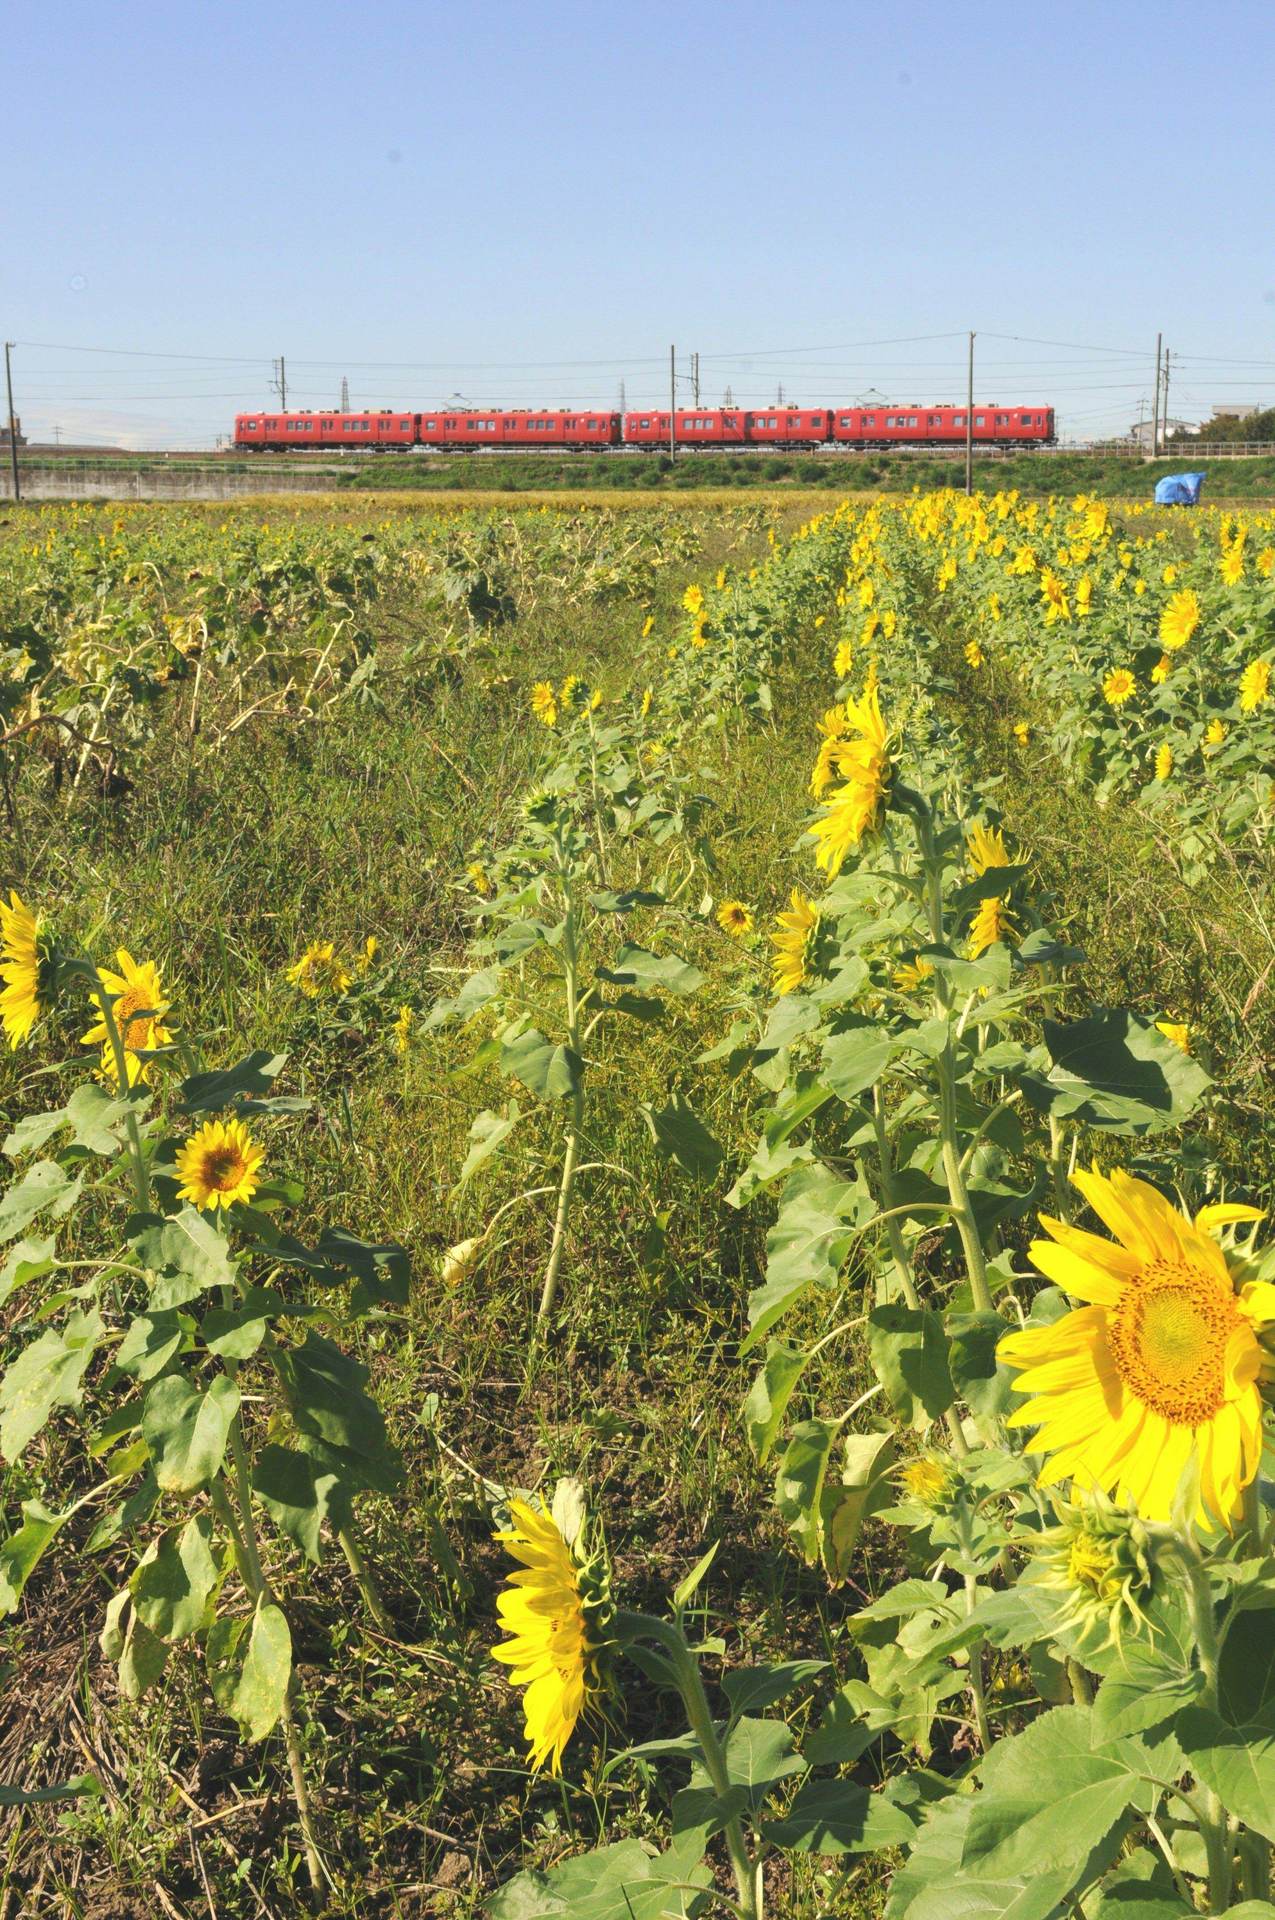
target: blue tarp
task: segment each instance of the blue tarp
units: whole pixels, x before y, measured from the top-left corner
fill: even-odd
[[[1205,472],[1188,472],[1164,477],[1156,483],[1154,494],[1155,503],[1162,505],[1173,504],[1191,506],[1199,504],[1201,487],[1206,476]]]

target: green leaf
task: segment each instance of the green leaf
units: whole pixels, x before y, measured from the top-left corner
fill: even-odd
[[[114,1354],[114,1364],[121,1371],[144,1382],[161,1373],[182,1345],[186,1335],[182,1317],[174,1309],[136,1316],[129,1325]]]
[[[824,1045],[821,1078],[843,1102],[850,1105],[877,1083],[895,1053],[895,1044],[892,1036],[875,1025],[866,1024],[829,1036]]]
[[[931,1808],[915,1839],[907,1860],[893,1878],[885,1911],[886,1920],[1052,1920],[1076,1881],[1076,1869],[1066,1868],[1052,1872],[1030,1872],[1000,1880],[972,1879],[961,1871],[960,1862],[966,1834],[976,1801],[968,1794],[954,1794]]]
[[[1239,1724],[1266,1706],[1275,1704],[1275,1609],[1255,1607],[1238,1612],[1230,1621],[1219,1661],[1219,1710],[1233,1724]]]
[[[372,1306],[407,1305],[410,1292],[410,1258],[405,1248],[398,1242],[376,1243],[364,1239],[341,1227],[324,1227],[315,1249],[319,1258],[333,1269],[353,1277],[355,1283],[351,1293],[351,1311],[360,1315]]]
[[[164,1376],[151,1387],[142,1410],[142,1432],[151,1454],[156,1482],[164,1491],[189,1492],[204,1487],[221,1468],[230,1427],[241,1398],[236,1387],[226,1374],[217,1374],[205,1392],[198,1391],[181,1375]]]
[[[290,1410],[301,1433],[314,1438],[304,1449],[328,1469],[339,1471],[343,1480],[355,1479],[360,1484],[391,1495],[399,1486],[398,1463],[388,1444],[384,1418],[374,1400],[364,1391],[368,1376],[367,1368],[322,1336],[309,1329],[302,1347],[277,1351],[273,1357],[287,1391]]]
[[[126,1699],[137,1701],[162,1677],[169,1653],[169,1646],[144,1625],[136,1613],[131,1611],[118,1666],[120,1690]]]
[[[40,1212],[47,1212],[54,1218],[60,1218],[74,1205],[81,1189],[81,1182],[55,1161],[41,1161],[29,1167],[20,1180],[0,1198],[0,1244],[16,1238]]]
[[[560,1099],[574,1094],[582,1082],[584,1063],[572,1047],[559,1043],[552,1043],[533,1026],[520,1031],[512,1040],[502,1042],[500,1048],[500,1070],[514,1077],[541,1099]]]
[[[780,1781],[805,1770],[805,1762],[795,1750],[792,1732],[784,1721],[743,1717],[735,1720],[726,1737],[724,1753],[727,1775],[731,1785],[741,1788],[749,1805],[757,1806]],[[693,1769],[692,1781],[696,1783],[701,1769]],[[705,1773],[698,1784],[708,1784]]]
[[[918,1821],[879,1793],[841,1778],[805,1781],[784,1818],[764,1824],[763,1836],[770,1844],[792,1851],[832,1855],[854,1854],[910,1844],[915,1835]]]
[[[704,983],[706,976],[691,964],[675,955],[657,955],[639,946],[626,944],[619,949],[611,966],[600,966],[595,970],[597,978],[622,987],[655,990],[679,996],[695,993]]]
[[[705,1910],[703,1899],[692,1888],[710,1883],[710,1871],[672,1848],[669,1855],[652,1857],[638,1840],[627,1839],[581,1854],[546,1872],[525,1871],[496,1892],[487,1903],[488,1920],[680,1920],[680,1916],[695,1916]],[[691,1888],[683,1892],[681,1884],[690,1881]]]
[[[981,1311],[973,1313],[948,1315],[947,1327],[950,1340],[949,1363],[954,1390],[980,1420],[993,1422],[1002,1419],[1014,1403],[1012,1385],[1014,1370],[997,1363],[996,1351],[999,1341],[1012,1330],[1009,1323],[996,1312]]]
[[[226,1238],[194,1206],[186,1206],[175,1216],[158,1226],[146,1227],[133,1242],[141,1262],[158,1276],[152,1289],[151,1307],[166,1309],[184,1304],[205,1290],[233,1285],[236,1270]]]
[[[205,1514],[192,1518],[183,1529],[169,1528],[154,1541],[129,1580],[135,1611],[147,1628],[167,1642],[179,1641],[195,1633],[203,1625],[208,1599],[217,1582],[218,1570],[211,1549],[211,1522]]]
[[[831,1454],[840,1431],[840,1423],[816,1417],[802,1422],[795,1427],[777,1471],[774,1503],[795,1539],[804,1558],[812,1564],[818,1561],[822,1542],[820,1503]]]
[[[484,1110],[476,1116],[469,1129],[469,1149],[456,1183],[455,1191],[462,1189],[484,1163],[498,1153],[523,1116],[516,1102],[510,1100],[503,1115],[493,1110]]]
[[[861,1212],[864,1196],[857,1182],[842,1179],[821,1163],[798,1167],[783,1189],[778,1215],[767,1237],[766,1280],[750,1294],[748,1311],[750,1330],[741,1350],[748,1351],[813,1284],[833,1285],[855,1235],[846,1214]]]
[[[200,1333],[208,1352],[219,1358],[240,1361],[250,1358],[259,1348],[267,1330],[269,1321],[287,1307],[283,1297],[272,1289],[250,1287],[233,1307],[215,1307],[208,1310],[200,1325]]]
[[[239,1106],[271,1091],[273,1083],[285,1067],[287,1056],[258,1049],[228,1069],[196,1074],[184,1080],[179,1091],[178,1106],[186,1113],[214,1112],[232,1105]]]
[[[868,1344],[873,1366],[897,1415],[917,1425],[940,1418],[952,1405],[956,1396],[949,1364],[949,1340],[939,1314],[928,1308],[910,1308],[896,1302],[875,1307],[868,1316]]]
[[[980,1878],[1000,1879],[1047,1872],[1081,1861],[1115,1832],[1127,1807],[1143,1804],[1149,1791],[1138,1772],[1147,1764],[1132,1741],[1094,1747],[1091,1709],[1075,1706],[1052,1709],[1029,1724],[1023,1732],[995,1743],[981,1765],[982,1787],[974,1802],[960,1863],[965,1872]]]
[[[1219,1796],[1228,1812],[1266,1837],[1275,1841],[1275,1704],[1268,1702],[1265,1707],[1237,1722],[1205,1707],[1191,1706],[1179,1713],[1173,1729],[1194,1774]]]
[[[844,1692],[839,1691],[830,1702],[820,1723],[805,1739],[803,1753],[809,1767],[853,1764],[880,1736],[878,1730],[868,1726]]]
[[[105,1330],[95,1307],[88,1313],[73,1311],[60,1331],[50,1328],[29,1344],[6,1371],[0,1385],[0,1452],[8,1462],[15,1460],[46,1423],[55,1407],[81,1404],[83,1376]]]
[[[764,1361],[750,1387],[744,1406],[744,1422],[749,1442],[758,1461],[766,1461],[777,1436],[794,1389],[809,1359],[809,1350],[796,1348],[782,1341],[773,1340],[768,1342]]]
[[[822,1556],[825,1570],[832,1581],[849,1578],[864,1521],[887,1505],[894,1491],[888,1476],[895,1460],[895,1441],[892,1433],[871,1431],[861,1434],[847,1434],[843,1443],[843,1463],[840,1475],[827,1475],[821,1501]]]
[[[745,1714],[761,1711],[785,1698],[801,1684],[827,1670],[828,1662],[809,1659],[735,1669],[722,1675],[721,1686],[730,1704],[731,1718],[735,1719]]]
[[[705,1182],[715,1180],[724,1157],[723,1150],[714,1136],[686,1103],[676,1096],[659,1110],[643,1103],[640,1108],[656,1146],[662,1157],[673,1161],[692,1178]]]
[[[1045,1020],[1043,1038],[1052,1063],[1046,1077],[1029,1071],[1018,1078],[1023,1091],[1033,1104],[1059,1118],[1070,1117],[1115,1134],[1146,1135],[1179,1125],[1196,1109],[1212,1081],[1198,1063],[1158,1030],[1154,1023],[1126,1009],[1108,1009],[1086,1020],[1063,1024]]]
[[[12,1246],[0,1267],[0,1306],[4,1303],[16,1290],[52,1270],[56,1251],[56,1236],[42,1240],[22,1239]]]
[[[9,1785],[0,1785],[0,1807],[12,1808],[51,1803],[88,1796],[100,1797],[103,1788],[95,1776],[83,1774],[64,1783],[35,1789],[23,1789]]]
[[[690,1571],[676,1586],[671,1597],[674,1609],[679,1612],[685,1608],[702,1583],[716,1556],[721,1541],[714,1541]]]
[[[218,1618],[208,1636],[208,1661],[211,1687],[218,1705],[234,1717],[245,1740],[253,1743],[266,1737],[278,1722],[284,1709],[292,1667],[292,1643],[287,1621],[280,1607],[262,1599],[250,1620]]]
[[[72,1130],[72,1144],[102,1157],[111,1157],[122,1148],[127,1115],[148,1105],[148,1096],[118,1097],[96,1082],[86,1082],[77,1088],[63,1108],[27,1117],[13,1130],[3,1143],[3,1151],[12,1157],[39,1147],[56,1132],[67,1126]]]
[[[34,1498],[22,1502],[23,1521],[20,1526],[0,1544],[0,1613],[7,1614],[16,1610],[26,1583],[44,1551],[70,1516],[73,1508],[64,1513],[54,1513],[39,1500]]]
[[[276,1443],[268,1443],[257,1456],[252,1467],[252,1487],[278,1528],[315,1564],[320,1561],[320,1533],[333,1489],[339,1484],[336,1474],[321,1472],[308,1454]]]
[[[1120,1662],[1104,1680],[1094,1701],[1093,1722],[1095,1740],[1105,1741],[1160,1726],[1184,1706],[1192,1704],[1204,1686],[1204,1677],[1198,1667],[1168,1657],[1171,1642],[1163,1641],[1149,1645],[1136,1640],[1125,1641]]]

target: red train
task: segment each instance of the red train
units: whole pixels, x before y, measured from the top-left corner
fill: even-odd
[[[408,411],[383,409],[364,413],[300,412],[241,413],[235,417],[234,448],[252,451],[405,451],[418,447],[459,451],[496,448],[597,451],[612,448],[658,451],[670,447],[669,411],[473,410]],[[968,437],[965,407],[911,405],[840,408],[678,409],[673,422],[673,443],[682,448],[770,447],[776,450],[810,450],[841,445],[873,450],[899,445],[961,445]],[[973,437],[976,444],[1045,445],[1055,442],[1055,409],[1044,405],[985,403],[974,410]]]

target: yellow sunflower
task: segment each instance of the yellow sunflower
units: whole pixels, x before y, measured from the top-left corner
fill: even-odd
[[[265,1152],[255,1144],[242,1122],[233,1118],[227,1121],[209,1120],[190,1137],[177,1156],[176,1171],[182,1183],[178,1194],[200,1209],[214,1211],[250,1201],[262,1181],[260,1172]]]
[[[493,1657],[509,1668],[510,1682],[527,1688],[523,1704],[530,1765],[538,1769],[548,1760],[552,1774],[560,1774],[562,1754],[585,1708],[600,1690],[597,1656],[600,1643],[591,1636],[590,1608],[581,1569],[552,1515],[517,1499],[510,1501],[511,1527],[494,1535],[520,1565],[498,1597],[497,1610],[501,1626],[510,1637],[492,1649]]]
[[[172,1038],[162,1019],[171,1003],[164,998],[159,971],[154,962],[136,963],[124,948],[117,951],[118,974],[102,967],[100,974],[123,1045],[128,1086],[151,1080],[151,1063],[138,1058],[139,1052],[165,1046]],[[97,994],[90,995],[98,1010],[97,1020],[82,1037],[82,1045],[100,1047],[103,1076],[118,1084],[118,1069],[105,1018]]]
[[[1159,626],[1159,638],[1166,651],[1176,651],[1185,646],[1200,625],[1202,610],[1198,596],[1192,589],[1184,589],[1172,595],[1162,611]]]
[[[797,889],[792,889],[790,910],[780,912],[777,917],[777,931],[768,936],[777,950],[772,965],[773,990],[780,996],[802,987],[808,975],[808,964],[811,946],[819,925],[819,913],[810,900]]]
[[[1243,712],[1254,712],[1268,697],[1271,669],[1269,663],[1263,659],[1257,659],[1246,665],[1241,676],[1240,687],[1240,707]]]
[[[558,715],[557,697],[553,686],[545,681],[533,685],[531,696],[531,711],[550,728],[556,726]]]
[[[917,988],[927,980],[933,977],[934,971],[933,962],[921,956],[916,956],[913,960],[902,963],[892,974],[892,985],[904,991],[910,991]]]
[[[1233,1205],[1205,1206],[1192,1221],[1154,1188],[1118,1169],[1111,1174],[1077,1172],[1074,1182],[1115,1241],[1041,1215],[1049,1239],[1033,1242],[1030,1258],[1048,1279],[1085,1304],[1047,1325],[1010,1334],[999,1343],[998,1356],[1020,1372],[1015,1389],[1032,1397],[1011,1416],[1010,1424],[1037,1428],[1027,1450],[1049,1456],[1038,1477],[1042,1485],[1068,1480],[1131,1502],[1145,1520],[1168,1522],[1184,1475],[1192,1473],[1196,1518],[1231,1524],[1257,1471],[1262,1444],[1259,1329],[1275,1321],[1275,1284],[1235,1281],[1214,1232],[1226,1224],[1263,1218],[1260,1209]]]
[[[998,828],[989,828],[977,823],[967,835],[967,851],[970,868],[976,876],[982,876],[991,868],[1007,866],[1011,864],[1002,831]]]
[[[41,924],[37,916],[26,907],[15,890],[11,889],[8,905],[0,898],[0,1021],[13,1051],[28,1037],[43,1008],[40,993],[41,962],[39,949]]]
[[[1185,1054],[1189,1054],[1190,1050],[1189,1044],[1190,1032],[1188,1024],[1165,1019],[1155,1023],[1158,1030]]]
[[[838,874],[845,857],[879,821],[891,771],[887,750],[887,733],[880,709],[876,684],[870,684],[858,702],[845,702],[846,738],[837,743],[835,767],[845,783],[836,790],[812,830],[816,843],[816,862],[832,878]]]
[[[308,945],[300,960],[287,969],[286,978],[308,998],[316,999],[328,994],[339,996],[347,991],[352,983],[352,976],[335,953],[334,945],[332,941],[321,942],[315,941]]]
[[[1005,941],[1013,931],[1013,919],[1006,899],[1002,897],[988,897],[981,900],[970,929],[968,952],[971,959],[977,958],[995,944]]]
[[[742,938],[752,931],[754,920],[752,909],[744,902],[736,900],[727,900],[722,903],[715,916],[718,924],[724,932],[736,938]]]
[[[1167,781],[1173,772],[1175,761],[1172,747],[1167,743],[1162,743],[1157,749],[1154,762],[1154,777],[1157,782]]]
[[[1110,706],[1119,707],[1129,700],[1136,691],[1136,682],[1132,673],[1126,668],[1117,668],[1111,670],[1103,680],[1102,687],[1104,698]]]
[[[395,1037],[396,1050],[400,1054],[406,1053],[410,1044],[410,1038],[415,1019],[414,1009],[408,1004],[402,1004],[391,1028]]]

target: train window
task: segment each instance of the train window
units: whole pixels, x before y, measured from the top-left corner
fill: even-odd
[[[995,418],[995,424],[999,426],[1007,425],[1010,423],[1008,414],[997,414]]]
[[[641,428],[649,428],[651,423],[649,418],[642,418],[639,423]]]
[[[931,414],[928,418],[928,424],[932,427],[940,427],[942,424],[942,417],[938,414]]]
[[[1020,424],[1024,426],[1030,426],[1032,423],[1032,416],[1029,414],[1022,414],[1020,417]]]
[[[909,416],[907,422],[908,426],[914,428],[920,424],[917,416]]]
[[[975,425],[979,427],[987,426],[986,414],[977,414],[975,417]]]
[[[952,424],[957,427],[964,427],[966,424],[966,417],[964,413],[957,413],[953,415],[953,420]]]

